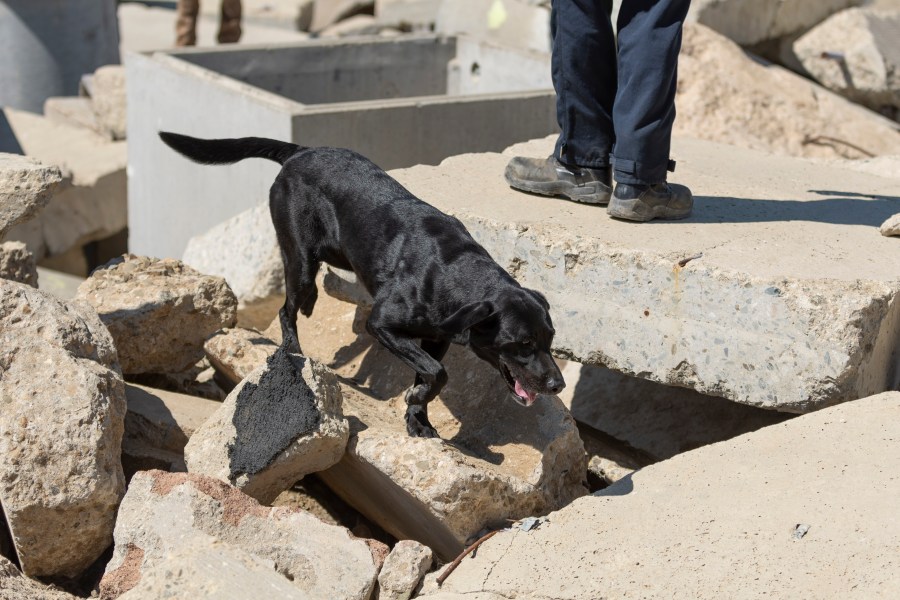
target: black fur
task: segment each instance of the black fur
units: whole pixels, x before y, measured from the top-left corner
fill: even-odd
[[[521,287],[471,236],[460,221],[423,202],[365,157],[346,149],[305,147],[261,138],[203,140],[165,132],[160,135],[164,142],[190,159],[205,164],[232,163],[247,157],[269,158],[284,165],[270,190],[270,210],[285,266],[286,300],[280,312],[284,344],[289,351],[300,352],[296,323],[297,312],[310,317],[318,295],[314,279],[322,262],[353,271],[375,300],[367,325],[369,333],[416,372],[415,383],[406,395],[406,424],[410,436],[437,437],[427,417],[427,405],[447,382],[447,374],[440,362],[452,341],[468,346],[475,354],[496,367],[518,402],[529,406],[540,393],[556,394],[566,385],[549,351],[554,333],[547,302],[540,293]]]

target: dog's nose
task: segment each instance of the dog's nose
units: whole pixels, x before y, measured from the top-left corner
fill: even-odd
[[[565,383],[562,377],[551,376],[547,379],[546,383],[546,387],[549,392],[553,394],[557,394],[562,391],[565,387]]]

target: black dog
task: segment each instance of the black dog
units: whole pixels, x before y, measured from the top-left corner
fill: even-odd
[[[315,276],[322,262],[353,271],[375,300],[367,325],[369,333],[416,372],[415,385],[406,393],[406,426],[410,436],[437,437],[427,417],[427,404],[438,394],[448,379],[441,361],[451,342],[465,345],[499,371],[518,403],[529,407],[540,393],[556,394],[564,388],[564,379],[549,352],[554,334],[547,301],[540,293],[521,287],[470,235],[462,223],[420,200],[365,157],[346,149],[305,147],[263,138],[205,140],[164,132],[159,135],[165,143],[188,158],[203,164],[229,164],[251,157],[271,159],[284,166],[270,189],[270,209],[285,268],[286,301],[279,313],[285,348],[300,353],[296,322],[298,311],[309,318],[317,298]]]

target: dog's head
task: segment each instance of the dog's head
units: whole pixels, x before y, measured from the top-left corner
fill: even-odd
[[[510,289],[494,300],[477,302],[464,306],[441,325],[445,331],[457,335],[467,331],[469,345],[475,354],[495,367],[501,374],[515,400],[524,406],[531,406],[539,394],[557,394],[566,386],[562,375],[550,353],[554,332],[549,313],[549,304],[541,294],[533,290],[515,287]]]

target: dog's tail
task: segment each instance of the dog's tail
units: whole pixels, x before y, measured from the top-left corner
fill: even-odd
[[[206,140],[169,132],[160,132],[159,135],[164,143],[186,157],[196,162],[209,165],[218,164],[231,164],[247,158],[262,158],[274,161],[282,164],[303,147],[294,144],[265,138],[252,137],[232,139],[220,139]]]

